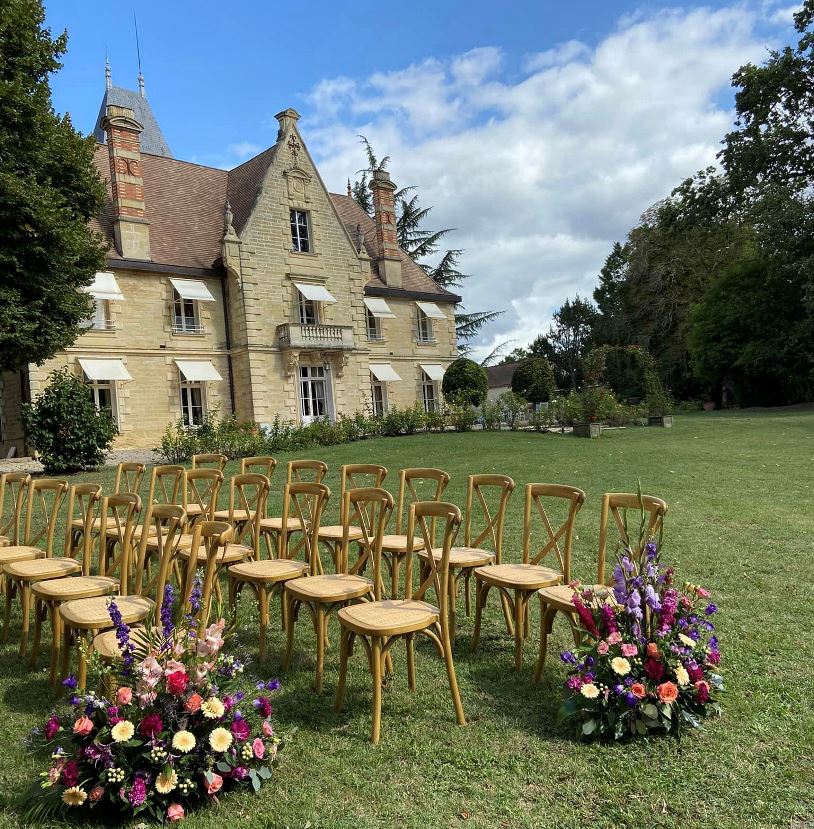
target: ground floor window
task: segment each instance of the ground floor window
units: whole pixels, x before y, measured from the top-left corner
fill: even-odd
[[[203,382],[196,382],[182,381],[180,396],[182,419],[185,426],[199,426],[203,423],[205,412],[205,388]]]
[[[433,412],[438,410],[438,399],[437,386],[436,382],[431,379],[427,373],[422,370],[421,385],[422,399],[425,412]]]
[[[98,412],[106,412],[114,422],[118,425],[117,414],[115,381],[101,381],[88,381],[88,387],[94,404]]]
[[[329,417],[328,394],[328,379],[325,369],[320,366],[301,366],[299,371],[301,415],[303,422],[311,422],[316,419]]]
[[[377,416],[383,416],[387,409],[387,399],[386,384],[373,378],[371,382],[371,390],[373,414]]]

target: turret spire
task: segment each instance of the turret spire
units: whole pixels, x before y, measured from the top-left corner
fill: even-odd
[[[134,12],[134,25],[137,51],[138,69],[138,81],[139,93],[142,98],[146,97],[145,92],[144,77],[142,72],[139,40],[137,23],[137,19]]]
[[[106,52],[105,67],[105,77],[106,89],[110,90],[112,87],[112,78],[110,65],[108,57]]]

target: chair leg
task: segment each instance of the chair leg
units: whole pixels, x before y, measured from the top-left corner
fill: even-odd
[[[258,585],[258,591],[259,613],[260,619],[259,642],[259,660],[261,663],[265,662],[266,654],[266,631],[268,624],[269,607],[268,594],[265,585]]]
[[[29,661],[29,667],[33,669],[36,665],[39,655],[41,644],[41,635],[43,615],[48,612],[46,607],[39,598],[34,601],[34,626],[33,641]]]
[[[316,603],[315,612],[315,625],[317,641],[316,663],[315,690],[317,693],[321,693],[322,689],[324,669],[325,640],[326,636],[326,617],[324,605],[321,603]]]
[[[293,653],[294,635],[294,627],[296,619],[296,603],[294,599],[288,592],[284,591],[282,600],[286,607],[287,612],[286,641],[286,648],[283,661],[283,670],[288,671],[289,669]]]
[[[519,590],[515,590],[514,603],[515,617],[514,621],[515,625],[514,635],[515,643],[515,671],[520,672],[522,668],[522,651],[524,627],[524,609],[523,592]]]
[[[59,687],[59,683],[68,677],[70,666],[71,640],[72,634],[72,629],[60,620],[60,625],[63,629],[61,653],[61,666],[59,675],[57,678],[57,688]]]
[[[449,597],[449,633],[451,642],[455,640],[456,632],[456,607],[458,590],[457,589],[457,583],[454,572],[450,572],[448,581],[449,585],[448,589]]]
[[[7,577],[6,579],[5,602],[5,611],[2,638],[2,642],[6,643],[8,639],[11,615],[15,586],[13,581]]]
[[[472,571],[468,569],[465,571],[464,578],[464,586],[465,608],[466,615],[469,619],[471,615],[470,580]]]
[[[379,743],[381,724],[382,684],[382,638],[377,636],[371,636],[370,667],[372,678],[373,689],[372,708],[372,723],[371,740],[374,745]]]
[[[77,671],[76,675],[78,691],[84,691],[87,683],[87,671],[88,667],[86,650],[83,646],[83,637],[78,630],[76,632],[77,658]]]
[[[339,677],[336,689],[334,704],[334,711],[339,712],[342,708],[344,699],[347,671],[347,666],[349,655],[349,650],[351,631],[342,627],[340,638],[340,666]]]
[[[28,650],[28,644],[30,625],[30,606],[31,592],[30,587],[26,582],[21,582],[18,589],[20,593],[22,614],[21,625],[19,651],[19,657],[24,658]]]
[[[416,687],[414,634],[410,633],[405,636],[407,668],[408,687],[410,691],[415,691]]]
[[[538,658],[533,679],[534,683],[540,682],[547,654],[547,650],[549,627],[549,608],[541,599],[540,604],[540,638]]]
[[[470,647],[470,653],[475,653],[479,642],[482,613],[490,586],[485,582],[481,583],[476,575],[475,622]]]
[[[466,721],[461,699],[454,665],[451,645],[448,630],[445,636],[442,628],[442,638],[445,664],[457,722],[460,725],[465,725]]]
[[[508,635],[513,637],[514,633],[513,611],[510,604],[506,596],[501,593],[501,600],[503,613]]]
[[[48,610],[50,614],[52,630],[52,647],[49,680],[51,685],[55,685],[57,680],[57,676],[62,644],[62,629],[61,618],[58,610],[58,606],[54,603],[49,603]]]

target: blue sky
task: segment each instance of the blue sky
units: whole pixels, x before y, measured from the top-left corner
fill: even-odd
[[[137,11],[147,95],[176,157],[229,168],[275,141],[274,112],[292,105],[302,113],[302,132],[331,190],[341,190],[346,176],[363,166],[357,134],[369,135],[380,154],[391,154],[393,175],[400,184],[417,184],[438,225],[458,228],[449,245],[466,249],[462,268],[473,275],[462,291],[468,308],[502,307],[508,312],[483,335],[480,351],[508,339],[521,345],[547,326],[551,313],[569,294],[589,294],[611,242],[622,237],[649,205],[714,157],[719,141],[732,122],[730,76],[746,60],[761,61],[769,48],[793,40],[789,0],[713,0],[704,4],[631,3],[620,0],[565,0],[380,3],[215,1],[114,3],[93,0],[46,0],[47,21],[54,31],[69,30],[69,45],[63,70],[53,79],[54,104],[86,132],[93,127],[104,85],[104,55],[107,47],[115,84],[135,88],[137,71],[132,11]]]

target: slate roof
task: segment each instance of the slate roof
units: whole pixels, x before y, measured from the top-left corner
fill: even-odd
[[[143,132],[139,135],[142,152],[155,155],[171,158],[172,154],[146,97],[137,92],[120,87],[113,86],[105,90],[93,134],[97,142],[104,144],[106,139],[101,123],[108,105],[114,105],[132,108],[135,119],[143,126]]]
[[[512,379],[519,362],[512,362],[503,364],[490,366],[487,366],[488,388],[502,388],[511,386]]]

